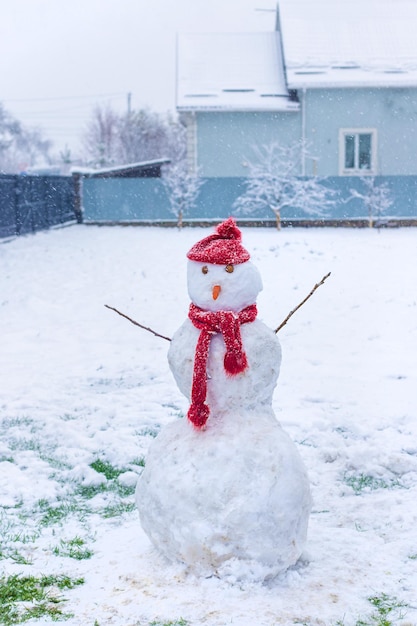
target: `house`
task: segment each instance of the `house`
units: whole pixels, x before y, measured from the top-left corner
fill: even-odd
[[[417,2],[408,0],[365,0],[361,2],[322,0],[301,3],[293,0],[282,0],[277,8],[275,32],[249,33],[183,34],[178,40],[178,61],[177,109],[187,123],[190,165],[208,180],[201,208],[202,213],[223,215],[242,191],[254,147],[274,141],[284,145],[300,142],[309,147],[302,155],[299,175],[326,177],[343,196],[365,175],[376,176],[389,183],[395,197],[393,213],[402,217],[417,217],[417,61],[417,39],[414,34],[417,21]],[[360,217],[361,203],[340,204],[332,217]]]
[[[289,92],[286,83],[283,60],[281,35],[279,31],[271,32],[245,33],[187,34],[180,36],[178,43],[178,67],[177,110],[186,121],[188,132],[188,154],[192,165],[197,166],[204,177],[246,177],[245,161],[252,145],[269,141],[271,130],[277,128],[283,141],[289,141],[297,134],[297,122],[300,105],[295,94]]]
[[[417,175],[417,41],[414,27],[417,22],[417,4],[408,0],[365,2],[319,2],[304,4],[302,14],[296,10],[296,3],[283,2],[277,27],[281,29],[285,54],[285,63],[288,88],[296,90],[301,106],[301,136],[311,147],[311,152],[318,155],[316,164],[304,164],[305,172],[329,176],[338,176],[372,174],[380,176]]]

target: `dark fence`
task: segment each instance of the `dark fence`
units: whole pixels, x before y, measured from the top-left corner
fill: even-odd
[[[74,181],[72,177],[64,176],[34,176],[12,175],[0,175],[0,238],[19,235],[34,232],[76,220],[75,205],[76,207]]]

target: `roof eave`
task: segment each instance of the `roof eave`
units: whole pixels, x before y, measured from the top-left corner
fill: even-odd
[[[417,77],[415,80],[401,81],[372,80],[368,79],[347,81],[343,80],[337,81],[333,79],[316,81],[303,80],[289,81],[288,87],[295,90],[308,89],[354,89],[365,88],[369,89],[388,88],[396,89],[405,88],[417,88]]]
[[[200,111],[205,112],[209,111],[216,112],[296,112],[300,110],[300,103],[297,102],[288,101],[284,104],[273,106],[266,106],[263,104],[254,104],[228,105],[223,104],[221,105],[204,105],[200,104],[196,105],[185,105],[177,104],[176,108],[178,112],[196,112]]]

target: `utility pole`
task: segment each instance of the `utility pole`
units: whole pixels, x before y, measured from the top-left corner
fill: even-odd
[[[131,96],[132,96],[131,92],[128,92],[127,97],[127,111],[129,117],[131,113]]]

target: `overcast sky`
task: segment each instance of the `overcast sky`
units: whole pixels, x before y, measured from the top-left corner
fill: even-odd
[[[58,153],[66,144],[75,154],[79,138],[95,104],[106,103],[121,111],[127,110],[127,93],[132,93],[132,109],[148,107],[158,111],[175,110],[175,58],[176,36],[177,32],[201,32],[274,30],[276,0],[1,0],[0,17],[0,100],[8,111],[26,125],[43,127],[45,137],[54,140],[54,150]]]

